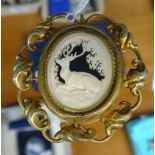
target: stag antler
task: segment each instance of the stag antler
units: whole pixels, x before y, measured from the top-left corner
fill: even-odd
[[[70,54],[70,59],[71,61],[77,58],[82,56],[83,54],[84,56],[85,51],[83,49],[83,45],[82,48],[82,53],[78,54],[77,53],[77,52]],[[83,42],[82,40],[81,44],[82,46]]]
[[[66,48],[62,50],[64,51],[62,52],[64,56],[64,57],[69,58],[71,53],[73,49],[72,44],[69,44],[69,45],[65,47]]]

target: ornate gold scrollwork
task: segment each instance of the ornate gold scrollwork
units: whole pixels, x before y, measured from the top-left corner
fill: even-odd
[[[63,122],[60,124],[61,130],[57,132],[54,136],[51,141],[59,141],[57,140],[62,141],[67,141],[71,142],[76,141],[91,141],[96,135],[96,130],[92,128],[89,128],[87,129],[83,126],[79,124],[75,123],[70,125],[65,122]],[[47,131],[43,131],[43,134],[45,137],[50,137],[47,135]],[[51,138],[47,138],[49,139]]]
[[[42,131],[49,128],[50,126],[50,121],[48,120],[48,116],[46,111],[42,109],[41,108],[41,101],[37,100],[30,99],[26,99],[25,101],[24,99],[25,106],[26,104],[25,113],[26,115],[30,124],[37,129],[41,131]]]
[[[114,38],[115,40],[116,38],[116,42],[119,46],[120,44],[120,46],[122,50],[122,52],[127,49],[137,49],[138,47],[133,41],[133,37],[131,33],[129,32],[128,31],[127,27],[123,24],[115,23],[113,23],[108,26],[108,31],[113,34]]]
[[[122,101],[121,103],[120,101],[120,105],[124,108],[115,110],[106,118],[102,118],[105,119],[104,124],[105,126],[106,134],[109,136],[113,135],[116,129],[121,128],[122,128],[127,121],[132,117],[132,108],[130,103],[126,101]]]
[[[40,42],[42,42],[49,38],[56,30],[53,26],[54,21],[61,18],[65,19],[66,15],[67,14],[62,14],[52,17],[46,18],[48,19],[44,22],[37,25],[34,30],[29,33],[27,41],[27,45],[29,49],[29,50],[34,51],[36,51],[38,49],[38,45],[36,45]],[[77,22],[76,20],[75,22]]]
[[[14,68],[13,80],[15,85],[16,85],[17,88],[23,91],[29,90],[32,86],[32,82],[31,84],[33,70],[32,69],[33,62],[32,61],[20,58],[19,60],[18,58],[18,61]]]
[[[114,23],[108,26],[108,31],[113,34],[117,44],[119,45],[122,51],[123,52],[124,52],[128,49],[132,50],[135,53],[136,57],[137,58],[132,61],[133,68],[130,69],[127,75],[127,77],[124,81],[123,85],[127,88],[129,88],[132,94],[132,95],[137,96],[138,99],[134,105],[131,105],[131,103],[124,101],[120,102],[120,105],[123,105],[123,109],[121,110],[114,110],[107,118],[104,122],[106,131],[106,134],[110,136],[114,133],[116,129],[121,128],[125,125],[123,124],[126,123],[132,116],[133,111],[135,111],[140,105],[142,101],[142,95],[140,89],[140,87],[144,86],[145,80],[146,74],[147,76],[147,71],[145,65],[142,60],[139,54],[138,47],[133,41],[133,37],[131,33],[129,32],[128,31],[125,25],[116,23]]]
[[[52,35],[55,30],[52,26],[52,22],[51,24],[49,21],[45,21],[47,22],[41,23],[38,25],[37,25],[35,29],[31,32],[30,33],[28,36],[27,43],[29,50],[34,51],[36,51],[38,48],[37,43],[45,41],[49,37]]]
[[[147,76],[147,70],[146,72],[145,66],[140,60],[136,59],[134,59],[132,63],[134,67],[135,68],[130,69],[127,75],[127,78],[124,82],[124,86],[131,89],[134,88],[135,88],[139,87],[144,86],[145,80],[146,74]]]
[[[87,20],[82,15],[79,21],[76,20],[74,24],[90,24],[93,20],[97,18],[101,18],[105,21],[108,21],[110,25],[108,26],[107,31],[112,34],[117,44],[123,52],[129,49],[135,53],[136,57],[132,62],[133,68],[130,69],[123,83],[123,86],[129,89],[133,96],[137,97],[137,100],[135,104],[132,104],[127,101],[120,102],[120,105],[122,108],[114,110],[109,115],[101,117],[101,121],[105,128],[105,137],[101,138],[102,139],[97,138],[97,131],[93,128],[86,128],[82,125],[77,123],[69,124],[65,122],[60,124],[61,129],[52,137],[49,132],[50,128],[50,122],[47,115],[46,111],[41,108],[42,99],[22,99],[21,95],[23,91],[29,90],[32,88],[33,74],[33,62],[29,59],[22,57],[22,51],[26,48],[27,50],[36,51],[38,47],[37,44],[42,41],[44,41],[52,35],[55,30],[52,26],[52,23],[57,19],[67,17],[63,13],[62,15],[51,17],[47,19],[47,21],[36,26],[36,28],[29,34],[26,45],[24,47],[17,56],[17,63],[14,68],[13,80],[15,85],[18,89],[18,100],[20,105],[24,110],[25,114],[27,117],[30,124],[37,129],[41,131],[44,137],[48,140],[52,142],[58,142],[67,141],[71,142],[76,141],[90,141],[98,143],[105,142],[110,139],[116,130],[123,127],[126,122],[132,117],[132,113],[139,107],[142,101],[142,95],[140,89],[140,87],[144,85],[145,81],[145,76],[147,75],[147,71],[145,66],[139,54],[138,47],[133,41],[132,34],[128,32],[127,28],[122,24],[114,23],[106,17],[100,15],[96,15],[90,16]]]

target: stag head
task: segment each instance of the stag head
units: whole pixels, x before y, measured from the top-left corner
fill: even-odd
[[[82,44],[75,46],[77,47],[74,47],[70,44],[64,48],[64,50],[62,52],[63,57],[62,58],[58,58],[54,61],[57,61],[55,62],[62,66],[62,64],[69,65],[70,62],[83,55],[85,52],[83,49],[83,45],[82,47],[83,42],[80,43]],[[76,54],[80,52],[81,52],[80,54]]]

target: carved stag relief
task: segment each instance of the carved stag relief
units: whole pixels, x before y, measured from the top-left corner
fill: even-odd
[[[92,54],[83,50],[83,43],[81,43],[81,44],[74,47],[70,44],[63,50],[63,56],[64,57],[55,59],[55,64],[61,66],[60,77],[63,81],[63,86],[67,87],[65,88],[72,92],[73,91],[87,91],[90,93],[97,90],[94,89],[97,87],[99,88],[101,83],[100,84],[100,80],[97,77],[90,73],[89,68],[86,69],[88,70],[82,71],[71,71],[70,67],[72,62],[77,59],[81,57],[81,58],[90,55],[95,57],[98,54]],[[97,72],[100,71],[96,69],[101,66],[101,62],[100,63],[99,62],[94,70],[100,75],[97,76],[102,76],[102,78],[104,78],[103,71],[102,69],[100,73]],[[82,53],[78,54],[75,52],[74,51],[76,50],[80,50],[81,52]],[[89,64],[92,64],[92,60],[91,61],[90,59]],[[91,82],[91,86],[90,84]],[[88,59],[87,60],[88,62]]]
[[[94,96],[100,92],[103,86],[102,83],[105,78],[106,78],[105,74],[103,70],[103,66],[102,62],[99,58],[98,54],[94,49],[90,47],[88,49],[88,42],[90,41],[82,40],[77,43],[72,42],[63,47],[60,53],[56,56],[54,60],[55,66],[54,75],[55,73],[55,78],[57,85],[57,89],[61,94],[61,90],[67,94],[68,92],[68,95],[76,96],[80,95],[81,99],[83,95],[83,100],[88,99],[94,95]]]

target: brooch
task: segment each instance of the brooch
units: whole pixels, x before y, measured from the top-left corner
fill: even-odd
[[[91,16],[85,19],[83,15],[78,19],[73,22],[69,22],[61,28],[54,27],[54,23],[61,18],[62,19],[66,19],[66,14],[61,14],[56,16],[47,18],[45,22],[37,25],[29,34],[25,44],[17,54],[16,58],[17,62],[14,67],[13,79],[14,83],[18,89],[17,99],[29,122],[32,126],[41,131],[44,137],[51,142],[60,142],[67,141],[71,142],[76,141],[87,141],[99,143],[105,142],[110,139],[117,129],[122,128],[127,121],[131,118],[133,113],[140,105],[142,101],[142,96],[140,88],[144,85],[147,72],[145,65],[139,53],[138,46],[134,43],[132,35],[128,30],[126,26],[120,23],[116,23],[107,17],[97,14]],[[50,133],[50,127],[51,123],[45,110],[42,106],[44,103],[50,111],[64,121],[60,125],[60,130],[52,137]],[[136,98],[136,102],[122,101],[119,103],[115,103],[120,91],[123,87],[128,88],[130,93]],[[100,121],[105,131],[104,137],[99,137],[95,128],[87,128],[85,124],[93,122],[91,121]],[[31,90],[35,91],[34,88],[34,83],[37,85],[39,94],[40,94],[38,98],[25,98],[24,93]],[[41,55],[37,67],[35,67],[35,60],[30,57],[30,53],[37,55],[40,43],[44,43],[44,47],[41,51]],[[125,59],[124,55],[125,52],[130,52],[134,56],[129,69],[124,64]],[[93,22],[100,18],[104,26],[99,26]],[[111,110],[112,106],[117,104],[119,104],[118,109]]]

